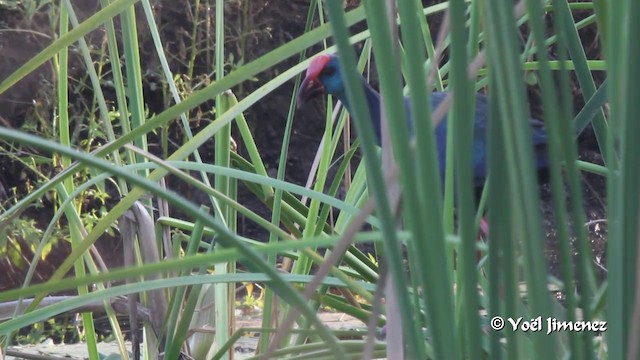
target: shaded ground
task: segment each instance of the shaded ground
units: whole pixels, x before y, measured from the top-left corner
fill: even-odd
[[[232,1],[225,3],[229,11],[227,48],[236,61],[248,62],[303,33],[308,1],[259,0],[246,2]],[[51,94],[53,90],[52,65],[48,63],[0,97],[0,121],[2,125],[16,128],[24,126],[33,131],[46,131],[52,122],[53,105]],[[6,77],[50,42],[48,19],[45,14],[37,14],[31,19],[25,19],[21,12],[0,7],[0,29],[24,29],[29,31],[0,31],[0,80]],[[286,84],[245,113],[269,172],[274,175],[277,168],[285,122],[293,85]],[[318,105],[299,111],[294,125],[287,162],[287,181],[304,185],[324,129],[324,116]],[[156,1],[157,20],[169,55],[172,68],[176,73],[186,72],[189,53],[193,11],[187,11],[189,1]],[[605,179],[597,175],[583,174],[585,206],[588,222],[589,237],[594,253],[594,261],[606,269],[606,222],[594,222],[606,219]],[[146,101],[151,112],[158,112],[165,108],[168,100],[157,86],[159,68],[150,41],[147,29],[141,28],[140,45],[144,63]],[[14,189],[19,199],[25,195],[36,181],[35,175],[25,171],[24,165],[0,154],[0,193],[5,192],[4,201],[12,198]],[[549,186],[543,186],[541,191],[545,221],[544,226],[548,239],[547,256],[551,273],[558,276],[560,269],[558,246],[555,241],[557,228],[554,223]],[[92,95],[82,83],[87,81],[85,72],[78,58],[74,58],[74,85],[72,96],[74,110],[81,111],[87,107]],[[13,267],[7,257],[1,257],[0,271],[8,275],[0,277],[0,291],[20,285],[26,269]],[[39,265],[36,282],[44,280],[68,254],[68,245],[59,242],[57,249]],[[239,97],[252,91],[276,74],[295,64],[298,59],[292,58],[234,90]],[[602,160],[592,132],[589,128],[579,139],[580,159],[601,164]],[[117,239],[105,235],[96,245],[101,253],[111,261],[110,266],[120,266],[122,249]],[[26,210],[22,217],[32,219],[43,228],[51,218],[53,204],[45,199],[39,206]],[[590,59],[599,58],[596,31],[591,27],[581,32]],[[240,193],[240,202],[260,214],[267,216],[269,210],[243,187]],[[194,77],[209,73],[212,66],[206,61],[212,55],[203,49],[195,63]],[[251,238],[266,239],[267,234],[261,229],[240,219],[240,233]],[[207,202],[200,193],[184,188],[179,181],[169,181],[172,188],[199,202]],[[73,1],[78,6],[81,17],[95,11],[97,1]],[[540,98],[533,87],[529,91],[533,115],[539,118],[541,113]],[[208,142],[201,150],[206,161],[213,161],[213,142]],[[103,39],[103,31],[94,31],[88,39],[98,49]],[[207,114],[193,121],[194,131],[206,125],[211,119]],[[577,83],[574,82],[576,113],[583,105]],[[437,33],[439,21],[430,23],[433,34]],[[23,247],[24,258],[30,259],[28,247]],[[199,39],[206,45],[207,34],[199,34]],[[177,132],[172,136],[176,142],[181,141],[181,134]],[[243,144],[239,143],[240,152],[244,154]],[[593,74],[601,81],[602,74]],[[207,102],[202,109],[212,106]],[[604,276],[605,270],[598,270]]]
[[[229,34],[226,47],[234,58],[246,62],[254,59],[303,32],[308,3],[304,1],[266,1],[228,2],[226,22]],[[52,64],[48,63],[0,96],[0,121],[6,126],[21,127],[27,118],[27,125],[35,131],[49,131],[46,124],[51,123],[53,80]],[[7,76],[50,42],[50,31],[45,11],[36,14],[30,19],[25,18],[23,12],[0,8],[0,28],[29,30],[22,32],[0,32],[0,48],[4,49],[0,61],[0,80]],[[273,176],[277,170],[284,127],[292,93],[292,85],[283,86],[250,109],[246,114],[267,169]],[[294,124],[287,163],[287,180],[299,184],[304,184],[324,129],[323,111],[318,104],[299,111]],[[185,10],[188,6],[188,1],[160,1],[155,4],[156,16],[173,70],[177,73],[186,71],[193,13]],[[153,86],[158,81],[159,65],[153,52],[147,28],[140,27],[140,46],[147,76],[145,94],[151,112],[158,112],[166,107],[168,100],[159,89]],[[22,164],[6,157],[0,157],[0,183],[8,198],[13,188],[19,196],[28,192],[30,183],[36,181],[35,176],[26,171]],[[585,206],[589,221],[605,219],[605,181],[601,176],[584,175],[585,187]],[[557,248],[554,244],[555,234],[548,187],[542,187],[543,210],[546,218],[545,226],[549,239],[549,258],[551,271],[557,275]],[[289,59],[270,72],[260,74],[255,81],[243,83],[241,87],[234,90],[239,97],[254,90],[277,73],[295,64],[296,59]],[[593,134],[589,128],[580,138],[580,157],[588,161],[602,163]],[[598,223],[589,227],[592,244],[597,256],[604,260],[606,223]],[[45,200],[38,209],[27,210],[22,216],[32,218],[44,227],[51,217],[53,205]],[[11,267],[7,261],[0,261],[0,266],[7,268],[9,276],[0,279],[0,289],[20,285],[24,272]],[[68,246],[60,242],[59,247],[39,268],[38,274],[50,274],[56,263],[65,258]],[[591,26],[581,32],[589,58],[598,58],[599,54],[595,32]],[[71,95],[75,111],[81,111],[91,99],[91,94],[78,83]],[[269,211],[244,187],[239,194],[240,202],[266,216]],[[118,256],[122,250],[116,239],[106,236],[95,244],[110,259],[120,259],[108,253],[115,251]],[[258,239],[266,239],[266,232],[252,223],[241,219],[239,223],[242,235]],[[194,75],[208,73],[212,67],[207,61],[212,55],[204,50],[198,57],[194,67]],[[207,203],[203,195],[188,189],[180,182],[171,180],[169,185],[199,202]],[[97,10],[97,2],[75,1],[81,19]],[[87,81],[83,66],[77,57],[72,57],[72,77],[77,77],[77,81]],[[529,93],[534,117],[541,118],[541,107],[537,89],[533,88]],[[213,160],[213,142],[208,142],[201,150],[206,162]],[[102,31],[94,31],[89,38],[97,47],[101,43],[104,35]],[[581,95],[576,84],[574,100],[577,112],[582,106]],[[429,19],[433,34],[438,32],[439,18]],[[201,121],[194,121],[194,131],[210,120],[204,115]],[[25,258],[29,258],[29,247],[23,247]],[[200,34],[199,41],[205,41],[207,34]],[[180,141],[180,133],[175,133],[176,141]],[[112,265],[118,266],[122,263],[116,260]],[[244,149],[240,142],[239,149],[242,154]]]

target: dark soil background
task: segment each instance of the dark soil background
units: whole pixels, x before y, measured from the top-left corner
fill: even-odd
[[[225,47],[231,61],[226,70],[231,70],[232,63],[249,62],[303,33],[309,2],[300,0],[225,1],[227,34]],[[53,64],[47,63],[0,96],[0,125],[15,128],[25,128],[36,132],[50,126],[55,105]],[[51,23],[49,8],[45,7],[29,18],[23,11],[0,7],[0,80],[5,78],[51,42],[51,28],[56,26],[57,20]],[[275,176],[286,118],[293,87],[292,82],[281,87],[245,113],[264,161],[270,173]],[[193,4],[184,0],[161,0],[155,2],[156,19],[174,74],[186,73],[193,25]],[[304,185],[324,129],[322,108],[317,103],[298,111],[293,130],[287,164],[287,180]],[[584,197],[590,239],[594,254],[594,265],[602,277],[606,272],[606,220],[606,209],[605,178],[583,173]],[[145,78],[145,100],[151,113],[158,113],[169,105],[161,84],[160,67],[140,11],[139,15],[140,47]],[[21,164],[0,153],[0,195],[5,208],[24,196],[37,178]],[[92,97],[84,65],[77,54],[73,54],[71,74],[73,113],[80,120]],[[559,276],[559,259],[549,185],[541,187],[545,229],[548,239],[547,253],[550,272]],[[6,257],[0,257],[0,290],[21,286],[26,270],[26,266],[17,266]],[[294,57],[259,75],[255,81],[247,81],[233,91],[241,98],[298,61]],[[44,281],[67,255],[69,246],[66,242],[59,242],[55,249],[38,267],[36,282]],[[119,239],[106,235],[95,244],[110,266],[121,266],[122,250]],[[579,151],[581,159],[599,164],[603,162],[592,131],[589,127],[579,138]],[[26,219],[32,219],[43,229],[52,217],[53,205],[45,200],[38,206],[29,209],[20,215]],[[196,60],[194,79],[200,79],[212,71],[213,49],[204,47]],[[595,28],[591,26],[580,32],[589,59],[601,58]],[[240,193],[240,202],[266,217],[269,210],[243,186]],[[207,103],[192,112],[194,132],[213,119],[207,112],[213,104]],[[97,1],[73,1],[81,20],[96,12],[99,7]],[[168,185],[197,202],[206,203],[206,198],[171,178]],[[240,220],[242,235],[265,240],[268,235],[252,223]],[[538,87],[529,87],[532,116],[542,118],[542,113]],[[86,39],[97,52],[105,40],[104,30],[96,30]],[[574,79],[574,104],[576,114],[584,104],[579,86]],[[213,140],[200,149],[206,161],[213,161]],[[24,259],[29,260],[33,255],[25,239],[18,239]],[[441,18],[430,18],[431,33],[437,34]],[[181,134],[177,131],[171,134],[171,140],[180,144]],[[198,40],[207,45],[206,34],[198,33]],[[598,85],[603,79],[605,74],[594,72]],[[150,149],[160,154],[159,145],[151,143]],[[115,101],[115,94],[107,92],[110,101]],[[239,152],[244,155],[243,143],[239,143]],[[108,209],[114,200],[107,200],[105,205]],[[98,206],[89,199],[87,206]],[[57,170],[50,168],[48,174],[53,175]],[[354,28],[363,28],[365,24],[359,24]]]

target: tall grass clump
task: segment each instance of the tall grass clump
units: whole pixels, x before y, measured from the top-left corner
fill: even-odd
[[[639,150],[634,140],[639,138],[640,50],[635,44],[640,25],[628,15],[640,13],[637,0],[569,2],[455,0],[425,7],[421,1],[366,1],[348,12],[338,0],[310,1],[304,33],[250,61],[228,64],[227,8],[222,0],[195,1],[186,75],[173,70],[150,1],[100,1],[101,9],[80,22],[70,0],[50,6],[57,22],[55,40],[0,83],[0,96],[49,61],[55,70],[55,133],[49,138],[13,128],[0,127],[0,139],[57,165],[55,173],[0,213],[0,231],[34,204],[54,193],[54,214],[34,247],[35,257],[22,286],[0,293],[0,337],[5,354],[21,329],[71,311],[80,312],[90,359],[99,358],[94,312],[105,312],[121,358],[178,359],[183,353],[196,359],[230,359],[237,340],[249,330],[234,327],[236,289],[255,283],[263,289],[262,317],[255,358],[369,359],[640,358],[636,339],[640,336],[640,297],[637,293]],[[330,96],[326,101],[325,129],[305,187],[289,181],[287,163],[295,121],[301,121],[295,102],[301,76],[316,52],[337,52],[353,111],[350,115]],[[550,197],[560,261],[559,278],[549,272],[538,178],[534,162],[526,84],[532,80],[539,89],[548,142]],[[586,223],[581,172],[598,172],[607,179],[607,278],[596,277]],[[277,171],[269,173],[263,150],[256,143],[251,113],[265,97],[283,86],[291,90]],[[72,135],[77,117],[69,103],[70,54],[78,54],[87,73],[95,109],[90,118],[102,136],[93,148]],[[481,198],[476,196],[472,173],[474,100],[478,90],[491,96],[487,127],[488,177]],[[144,68],[139,41],[142,26],[150,31],[169,105],[158,113],[150,113],[144,97]],[[31,284],[35,266],[62,223],[66,225],[70,252],[45,283]],[[359,75],[377,74],[383,106],[383,147],[377,148]],[[110,231],[123,239],[125,267],[108,269],[93,244]],[[605,166],[578,160],[577,134],[591,123]],[[323,310],[344,312],[362,321],[362,327],[345,331],[331,330],[318,316]],[[448,114],[447,170],[441,180],[433,130],[443,119]],[[88,191],[108,192],[111,201],[103,213],[88,220],[83,200]],[[596,27],[605,60],[587,59],[579,29]],[[204,80],[188,91],[179,82],[195,78],[194,61],[204,55],[210,68]],[[547,331],[550,321],[589,323],[594,331]],[[267,217],[239,201],[242,184],[268,209]],[[198,204],[166,186],[167,179],[205,194]],[[104,29],[104,53],[93,53],[85,40],[94,29]],[[241,217],[267,233],[268,241],[248,237],[238,229]],[[266,72],[277,74],[251,92],[242,92],[247,82]],[[450,91],[450,98],[434,109],[429,100],[434,90]],[[490,230],[483,242],[477,240],[480,218],[486,213]],[[120,314],[128,315],[133,346],[126,342]],[[167,128],[181,134],[182,143],[167,147]],[[408,96],[415,127],[407,130],[404,97]],[[205,107],[208,121],[204,126],[192,126]],[[585,107],[575,114],[572,98],[582,96]],[[277,65],[292,57],[299,63],[283,71]],[[593,71],[606,71],[605,85],[594,81]],[[350,143],[350,124],[354,124],[358,139]],[[428,23],[436,19],[442,23],[436,34]],[[163,156],[152,150],[155,141],[162,143]],[[202,149],[211,144],[215,154],[209,159]],[[573,18],[577,10],[589,14],[579,22]],[[106,77],[115,95],[107,101]],[[541,320],[541,331],[524,330]],[[111,62],[108,75],[97,65]],[[199,33],[212,35],[199,43]]]

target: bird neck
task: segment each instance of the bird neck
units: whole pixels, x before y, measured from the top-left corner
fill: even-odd
[[[376,137],[377,143],[380,147],[381,141],[381,120],[380,97],[379,93],[370,86],[364,77],[361,78],[363,88],[367,102],[375,135]],[[336,94],[336,96],[343,104],[349,113],[353,114],[351,106],[344,90],[340,93]]]

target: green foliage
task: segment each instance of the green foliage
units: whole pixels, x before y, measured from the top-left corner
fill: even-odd
[[[38,245],[42,241],[43,232],[34,219],[15,218],[0,229],[0,256],[8,257],[11,264],[16,267],[22,269],[27,268],[33,259],[25,258],[25,254],[36,254]],[[51,251],[58,242],[68,238],[66,234],[68,230],[59,226],[51,235],[39,252],[39,260],[46,260]]]
[[[82,338],[78,338],[78,329],[72,324],[67,323],[54,319],[50,319],[46,321],[34,323],[33,325],[28,328],[28,333],[16,336],[15,342],[22,345],[31,344],[36,344],[40,343],[46,339],[52,339],[52,338],[65,340],[69,341],[68,334],[70,332],[75,333],[75,340],[82,340]]]
[[[264,312],[264,301],[265,289],[257,284],[247,283],[243,285],[244,295],[240,295],[240,300],[236,300],[236,308],[243,312],[245,314],[251,314],[257,311]],[[254,286],[258,288],[259,292],[259,296],[256,297],[254,293]]]
[[[258,354],[312,358],[405,357],[410,358],[554,358],[639,357],[633,345],[640,320],[633,318],[638,208],[637,140],[638,51],[631,36],[603,38],[606,61],[587,59],[577,29],[608,25],[609,34],[628,34],[640,25],[608,19],[638,10],[635,0],[594,4],[557,1],[545,8],[537,1],[525,1],[527,11],[514,11],[512,1],[452,1],[424,8],[420,1],[398,1],[398,14],[388,14],[383,2],[367,2],[346,13],[342,1],[310,2],[305,33],[257,56],[251,45],[257,38],[252,9],[250,1],[197,0],[189,4],[190,26],[176,40],[155,15],[149,1],[101,1],[102,9],[79,23],[69,0],[56,5],[57,39],[0,83],[0,95],[51,62],[56,81],[48,84],[47,106],[37,106],[22,130],[0,128],[2,151],[28,174],[0,215],[0,254],[29,271],[22,287],[0,293],[0,303],[31,297],[34,303],[0,324],[0,335],[5,345],[15,340],[34,342],[48,335],[43,324],[60,313],[136,292],[151,315],[144,319],[144,352],[149,359],[162,352],[171,360],[184,351],[197,358],[225,358],[243,332],[230,331],[235,308],[264,310]],[[291,151],[299,76],[308,65],[304,52],[315,45],[339,52],[359,140],[352,145],[342,136],[350,130],[348,116],[327,100],[324,137],[304,187],[286,180]],[[553,279],[547,267],[537,179],[532,162],[525,84],[539,86],[548,134],[553,215],[558,228],[560,276]],[[590,243],[582,223],[586,222],[580,178],[582,169],[595,169],[608,177],[611,233],[607,263],[612,267],[606,282],[595,276]],[[469,129],[474,91],[488,89],[493,99],[488,130],[490,179],[479,211],[472,192]],[[403,93],[410,95],[416,138],[409,139],[402,120],[388,129],[390,144],[380,151],[375,145],[357,74],[367,68],[378,74],[387,119],[404,119]],[[271,173],[255,131],[262,115],[256,104],[268,95],[283,98],[277,89],[294,79],[277,170]],[[487,330],[495,316],[506,318],[608,321],[611,336],[589,333],[553,333]],[[132,260],[121,269],[103,269],[88,250],[105,235],[126,237],[122,220],[131,218],[134,205],[148,212],[148,228],[140,216],[126,252]],[[440,184],[432,127],[439,122],[428,100],[430,91],[444,86],[453,91],[446,180]],[[322,309],[345,312],[370,325],[369,334],[349,341],[323,325],[317,313]],[[578,162],[575,131],[592,122],[607,168]],[[31,285],[35,259],[45,259],[58,240],[69,241],[72,249],[45,284]],[[593,71],[606,69],[611,85],[610,115],[601,108],[606,99],[591,76]],[[93,359],[98,357],[93,316],[84,312],[82,336]],[[122,359],[129,356],[114,308],[104,305]],[[48,2],[0,1],[0,6],[21,11],[29,18]],[[51,306],[35,308],[49,293],[75,290],[79,297]],[[486,202],[491,230],[486,244],[477,245],[476,232]],[[239,199],[241,183],[269,210],[262,214]],[[442,43],[433,40],[428,22],[452,15],[449,29],[441,29]],[[267,243],[240,233],[242,220],[269,235]],[[581,93],[592,110],[574,117],[570,98]],[[387,323],[388,342],[373,341],[377,326]],[[104,39],[86,44],[84,38],[95,28],[103,29]],[[30,218],[46,204],[51,215],[38,222]],[[153,46],[140,46],[142,26],[148,29]],[[278,65],[295,55],[300,63],[287,70]],[[587,19],[576,23],[571,10],[589,11]],[[370,28],[351,34],[349,26],[360,23]],[[543,23],[544,11],[554,14],[552,25]],[[564,296],[562,301],[550,295],[550,285]],[[25,259],[21,247],[26,245],[35,257]],[[388,29],[399,20],[401,37]],[[28,335],[15,335],[26,326],[33,326]],[[571,89],[570,76],[576,76],[578,89]],[[191,201],[196,190],[202,203]],[[172,191],[160,183],[168,178]],[[71,70],[84,65],[80,76]],[[447,60],[434,61],[444,51]]]

